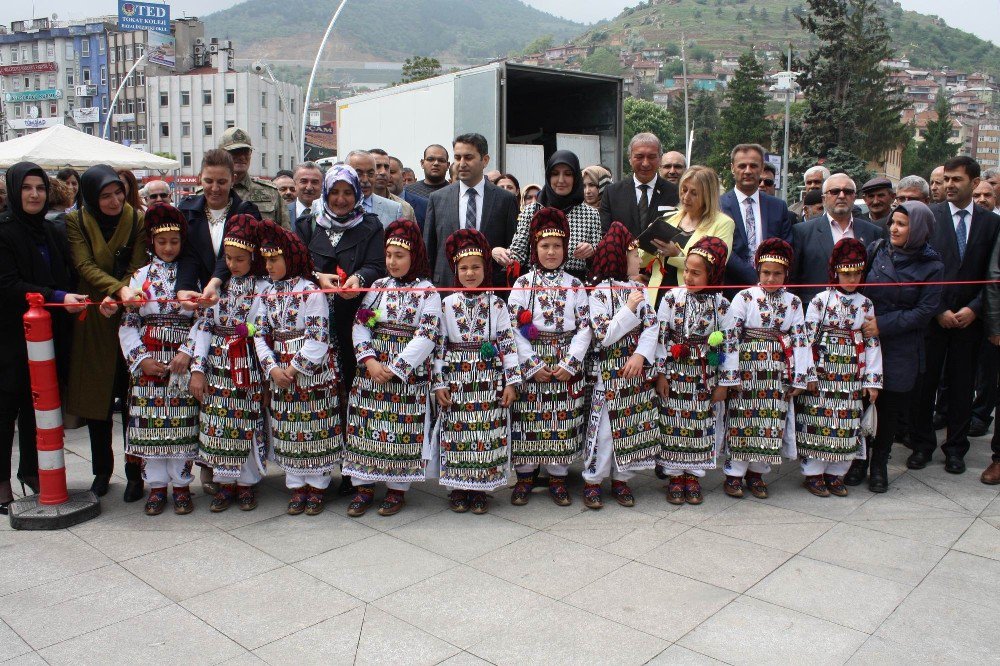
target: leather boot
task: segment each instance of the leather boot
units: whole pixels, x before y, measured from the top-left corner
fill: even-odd
[[[846,486],[858,486],[862,484],[868,472],[868,459],[858,459],[853,461],[848,472],[844,477],[843,481]]]
[[[144,485],[142,477],[141,467],[138,463],[126,462],[125,467],[127,482],[123,498],[126,503],[138,501],[144,498]]]
[[[888,486],[888,476],[887,469],[888,451],[872,451],[871,464],[869,475],[869,490],[874,493],[883,493],[887,492]]]

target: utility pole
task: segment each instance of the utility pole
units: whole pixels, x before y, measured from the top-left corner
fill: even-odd
[[[317,52],[306,89],[304,102],[302,112],[302,124],[301,145],[299,153],[299,161],[304,159],[306,139],[306,131],[309,115],[309,106],[311,98],[311,93],[314,81],[321,57],[329,37],[336,22],[340,14],[348,0],[342,0],[339,6],[332,16]]]
[[[684,136],[686,152],[685,156],[687,164],[691,164],[691,138],[689,118],[688,79],[686,63],[686,36],[682,29],[681,36],[681,46],[682,72],[684,84],[683,88],[684,102]]]
[[[789,74],[789,78],[786,90],[784,91],[785,101],[784,137],[781,182],[781,191],[782,199],[787,202],[788,184],[789,148],[790,116],[790,108],[791,100],[795,93],[795,86],[792,73],[792,46],[789,42],[787,61],[787,70]]]

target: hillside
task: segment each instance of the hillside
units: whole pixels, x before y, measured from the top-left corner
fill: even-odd
[[[572,38],[586,29],[585,25],[558,18],[530,7],[516,0],[351,0],[340,16],[325,52],[326,60],[351,60],[400,61],[413,55],[433,56],[444,62],[470,62],[492,59],[523,48],[538,36],[552,34],[557,41]],[[313,59],[336,2],[324,0],[248,0],[229,9],[205,16],[207,34],[237,41],[239,58],[266,56],[281,59]]]
[[[797,49],[810,47],[810,36],[801,29],[794,15],[805,10],[806,4],[800,0],[648,0],[625,10],[613,20],[596,25],[575,41],[580,44],[649,46],[679,44],[682,30],[697,47],[695,57],[707,50],[715,54],[742,51],[749,47],[783,51],[790,40]],[[960,71],[980,71],[1000,74],[1000,48],[963,31],[948,26],[940,18],[904,10],[891,0],[884,0],[883,9],[898,55],[909,57],[913,68],[936,68],[948,66]]]

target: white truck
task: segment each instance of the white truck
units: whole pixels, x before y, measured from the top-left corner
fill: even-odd
[[[522,185],[544,182],[544,162],[557,149],[573,150],[580,159],[581,167],[603,163],[617,179],[622,161],[623,103],[623,81],[616,77],[498,62],[344,99],[337,102],[338,156],[345,157],[350,150],[381,148],[415,170],[418,179],[423,177],[418,164],[428,144],[441,144],[451,152],[452,139],[461,133],[478,132],[487,138],[491,159],[489,168],[514,174]]]

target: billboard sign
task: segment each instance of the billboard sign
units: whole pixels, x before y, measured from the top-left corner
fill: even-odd
[[[56,72],[58,68],[56,62],[39,62],[35,63],[26,63],[0,66],[0,76],[12,75],[32,73],[37,73]]]
[[[78,124],[96,123],[99,122],[99,107],[81,107],[73,109],[72,114],[73,120]]]
[[[63,124],[63,117],[48,117],[46,118],[38,118],[12,119],[8,120],[9,126],[13,129],[43,129]]]
[[[4,93],[4,98],[5,102],[17,102],[38,101],[62,99],[63,95],[63,90],[59,89],[42,89],[44,90],[17,92],[8,92]]]
[[[118,24],[119,30],[124,31],[149,30],[170,34],[170,10],[169,5],[165,4],[142,2],[135,2],[131,0],[119,0],[118,7]]]
[[[148,34],[147,46],[148,50],[148,62],[170,68],[176,67],[176,42],[174,37],[169,34],[151,31]]]

